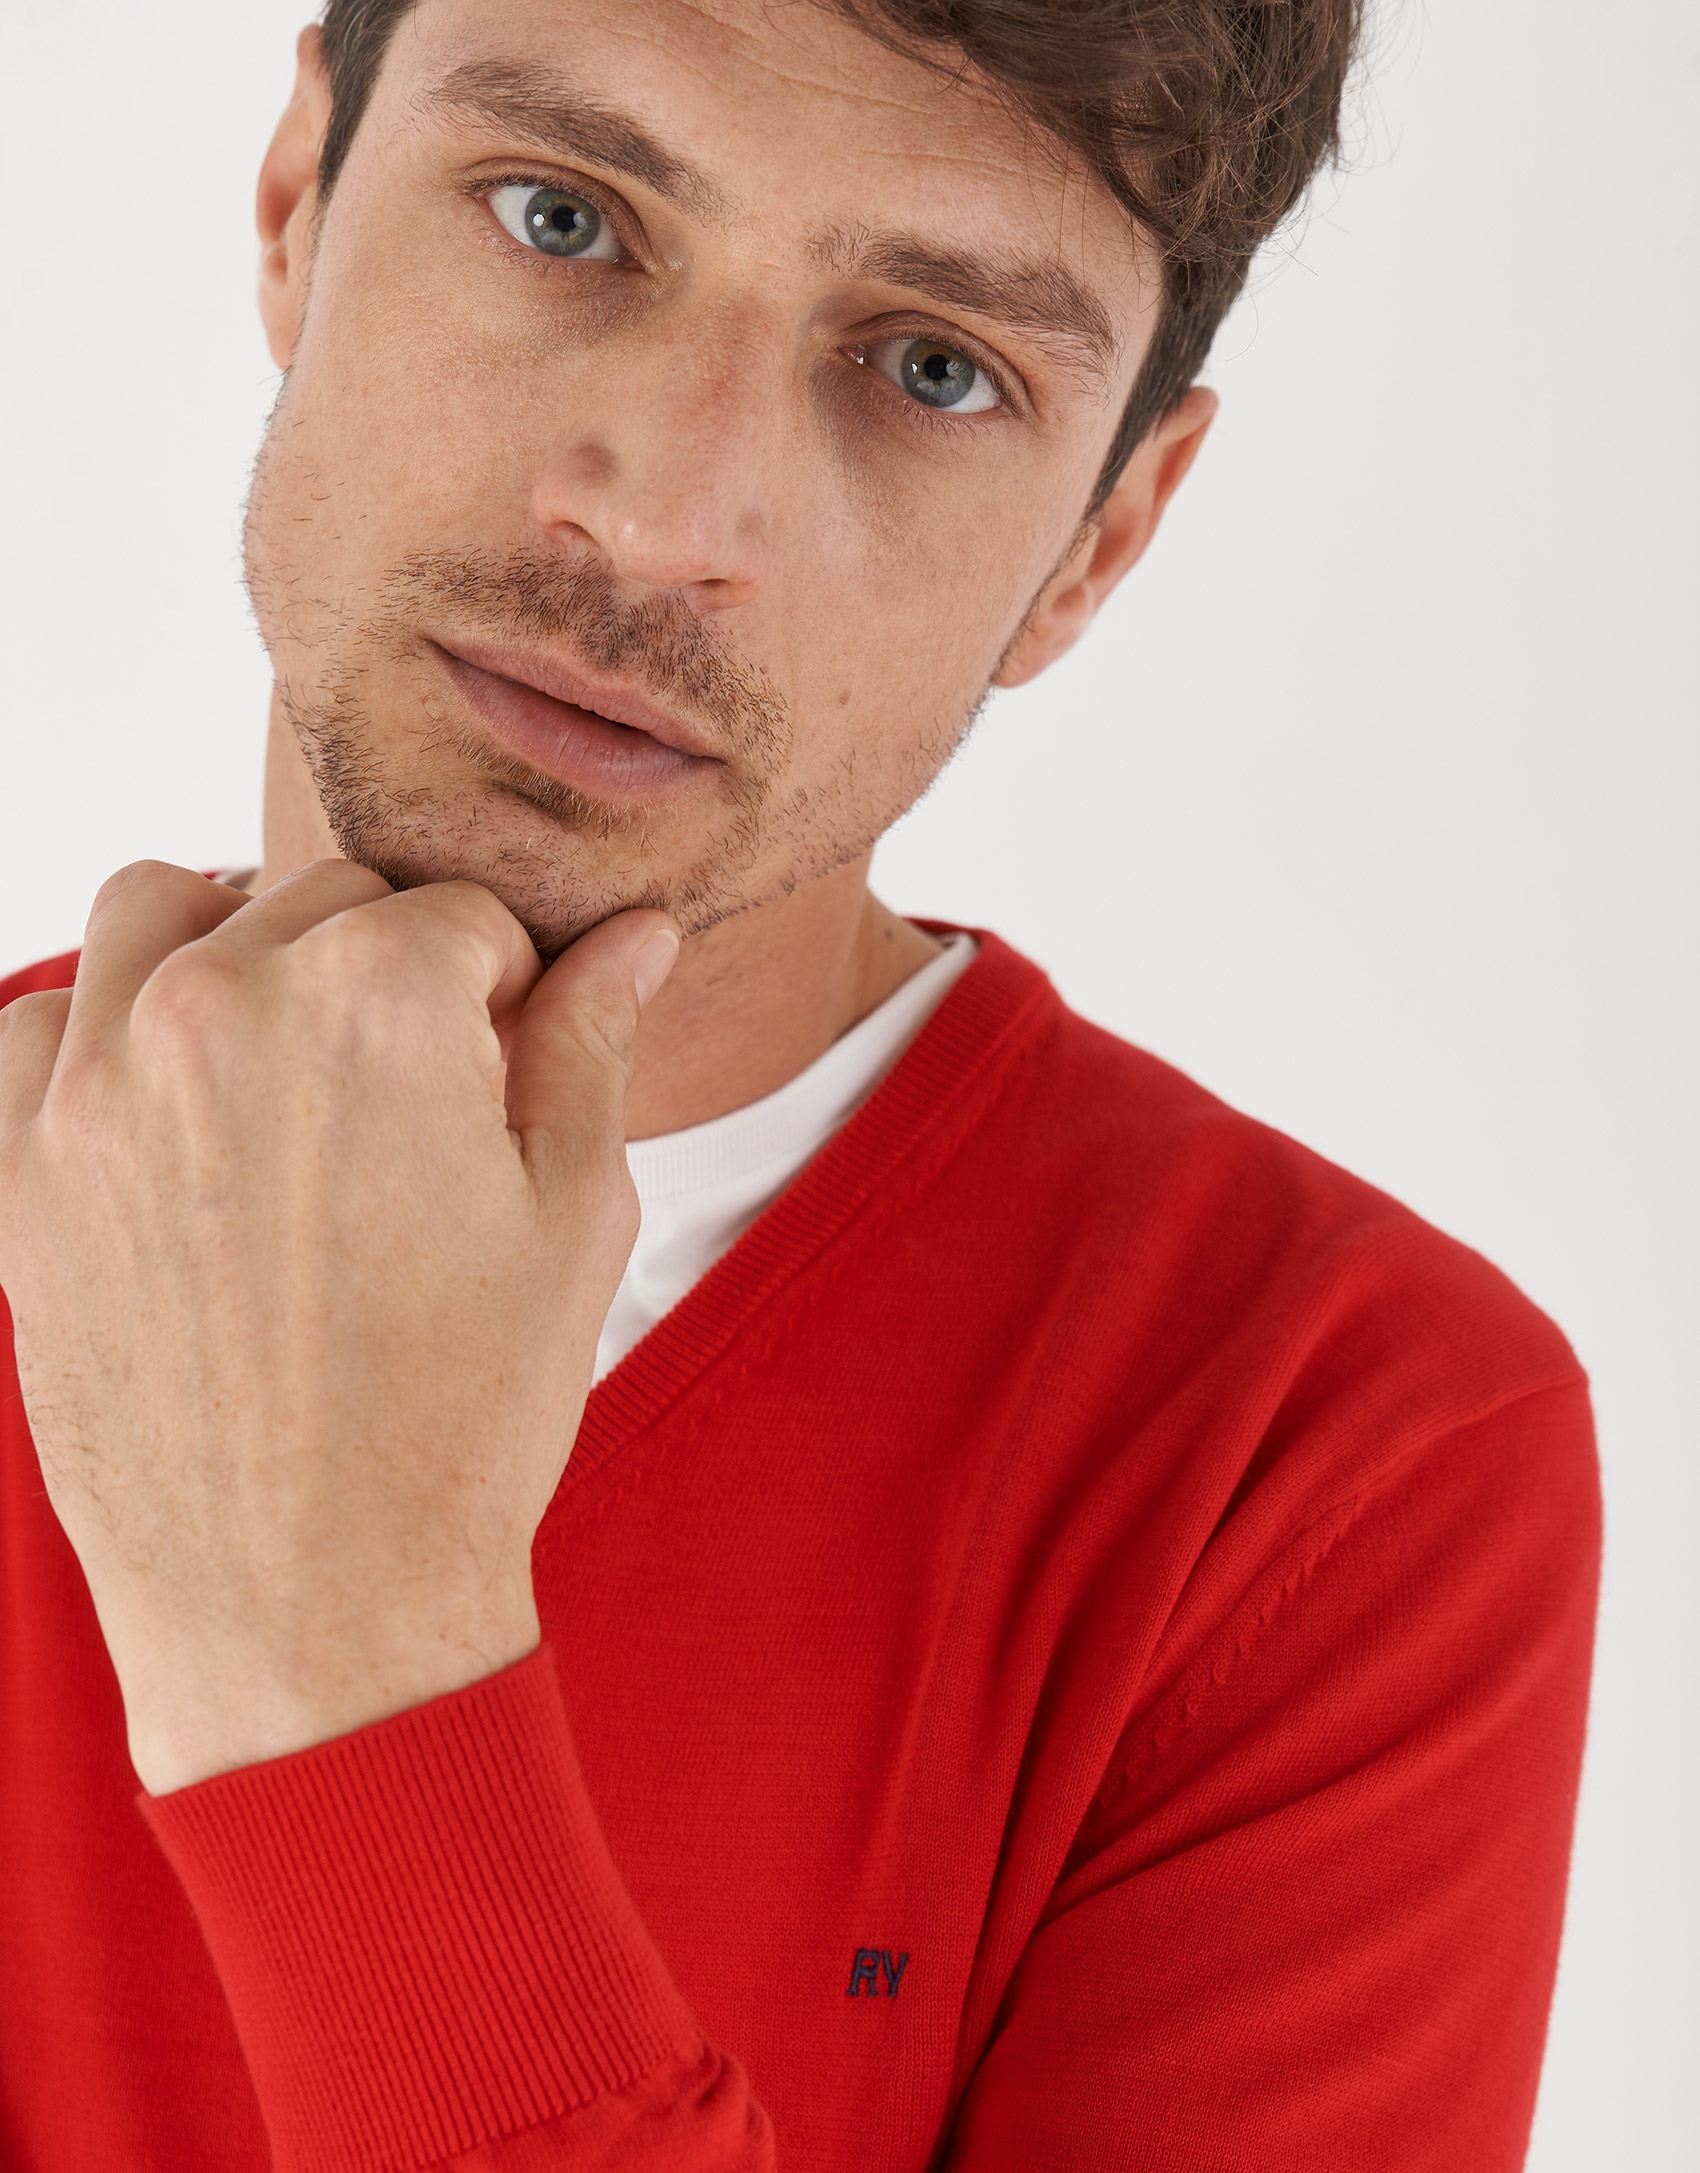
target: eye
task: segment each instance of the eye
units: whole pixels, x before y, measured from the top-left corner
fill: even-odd
[[[962,414],[977,413],[997,408],[1004,404],[992,379],[971,357],[950,345],[928,338],[901,338],[872,343],[858,350],[858,359],[871,364],[880,373],[926,407]]]
[[[501,225],[512,237],[546,255],[616,262],[623,253],[614,229],[594,203],[558,188],[532,184],[509,184],[490,190],[487,200]]]

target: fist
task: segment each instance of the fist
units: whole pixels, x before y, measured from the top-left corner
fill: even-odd
[[[635,1235],[638,1214],[623,1155],[623,1111],[636,1016],[677,957],[677,932],[661,913],[631,912],[592,931],[546,971],[524,931],[491,893],[461,882],[396,893],[369,871],[335,860],[308,867],[253,902],[185,870],[141,863],[106,884],[93,911],[74,992],[25,997],[0,1014],[0,1277],[13,1311],[20,1380],[50,1499],[83,1566],[124,1697],[132,1759],[155,1793],[337,1735],[508,1666],[537,1644],[530,1544],[569,1454],[592,1376],[596,1341]]]

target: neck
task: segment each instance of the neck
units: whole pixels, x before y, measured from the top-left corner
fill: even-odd
[[[862,1017],[876,1008],[936,952],[934,941],[882,905],[867,888],[871,853],[771,903],[748,910],[686,942],[679,963],[641,1021],[627,1106],[627,1138],[641,1139],[703,1123],[771,1093],[801,1072]],[[257,892],[311,861],[339,854],[293,733],[274,699],[268,744],[263,865],[250,886]]]

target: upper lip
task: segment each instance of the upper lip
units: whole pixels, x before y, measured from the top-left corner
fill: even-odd
[[[717,758],[698,726],[628,681],[603,676],[552,655],[513,644],[456,638],[436,642],[448,656],[480,670],[523,684],[554,699],[585,710],[608,721],[642,731],[662,745],[698,758]]]

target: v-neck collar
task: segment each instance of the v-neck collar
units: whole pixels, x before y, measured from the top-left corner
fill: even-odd
[[[744,1325],[837,1236],[905,1160],[948,1149],[972,1122],[974,1095],[991,1090],[1039,1011],[1059,1004],[1046,975],[997,937],[975,929],[979,953],[872,1096],[742,1237],[591,1391],[565,1475],[543,1526],[578,1507],[577,1497],[621,1448],[661,1416],[727,1349]]]

